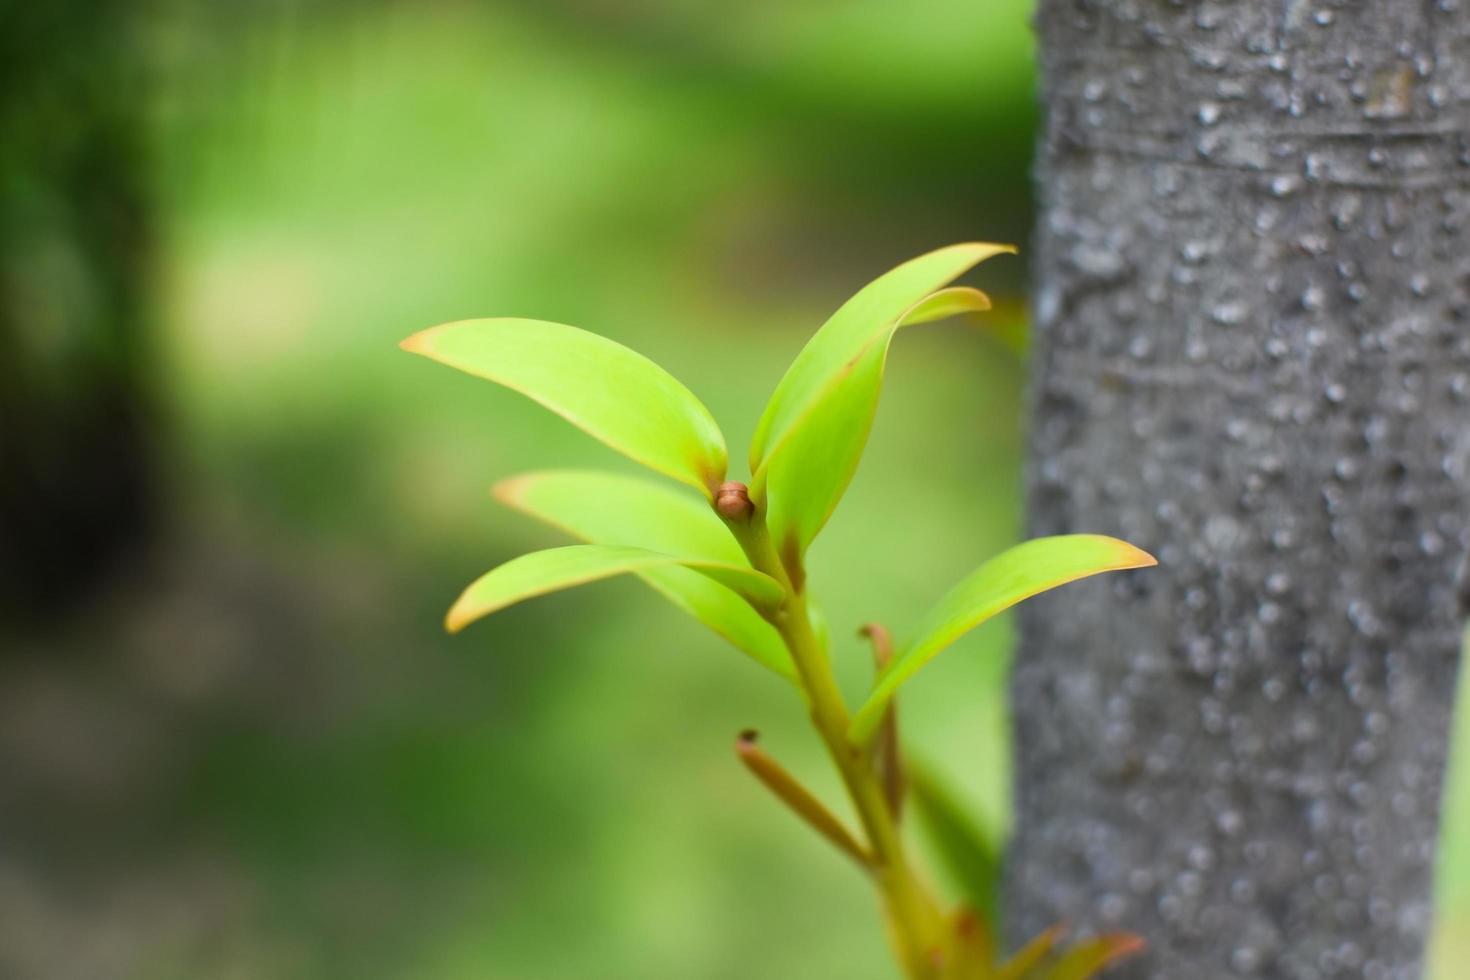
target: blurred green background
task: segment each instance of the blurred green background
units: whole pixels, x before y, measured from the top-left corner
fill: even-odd
[[[56,978],[855,978],[892,976],[864,883],[766,797],[733,760],[734,733],[754,724],[770,749],[832,800],[838,789],[787,690],[636,582],[612,582],[520,606],[452,640],[441,633],[441,612],[469,579],[509,556],[562,539],[496,507],[487,486],[519,470],[562,465],[624,468],[621,460],[519,397],[400,353],[395,342],[427,324],[501,313],[572,322],[627,343],[670,368],[711,406],[740,458],[764,399],[804,340],[853,289],[905,257],[963,238],[1024,241],[1031,218],[1028,164],[1036,116],[1025,0],[839,0],[716,6],[685,0],[557,0],[208,3],[154,0],[77,23],[141,94],[122,125],[134,126],[150,242],[134,371],[148,408],[149,519],[122,559],[39,624],[0,629],[0,763],[7,774],[0,796],[0,976]],[[898,347],[866,463],[811,562],[851,692],[869,675],[857,625],[873,618],[901,631],[951,582],[1019,532],[1022,369],[1014,347],[971,325],[908,334]],[[993,833],[1003,833],[1008,809],[1003,678],[1010,633],[1000,624],[974,634],[905,692],[906,737]],[[1017,326],[1025,263],[1000,259],[973,280],[1006,301],[994,322]],[[1470,842],[1451,835],[1446,921],[1470,915]],[[1454,827],[1470,829],[1470,787],[1460,786]],[[11,203],[37,193],[10,179]]]

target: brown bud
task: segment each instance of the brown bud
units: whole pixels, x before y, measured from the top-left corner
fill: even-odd
[[[754,511],[754,506],[749,497],[746,485],[737,481],[726,481],[716,491],[714,503],[716,511],[727,521],[743,522],[749,519]]]

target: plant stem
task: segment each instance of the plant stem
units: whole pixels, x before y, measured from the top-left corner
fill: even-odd
[[[838,770],[868,839],[873,875],[883,897],[892,946],[909,980],[933,980],[937,975],[936,955],[944,945],[943,919],[938,906],[915,875],[907,859],[897,823],[887,801],[882,780],[863,747],[853,744],[847,736],[851,716],[834,677],[827,652],[812,629],[804,583],[791,591],[790,598],[773,621],[789,649],[809,703],[811,717]],[[756,512],[744,521],[727,521],[754,567],[791,588],[791,579],[771,543],[763,513]]]
[[[846,739],[850,716],[831,670],[825,650],[820,647],[809,623],[805,592],[794,595],[783,623],[777,624],[790,649],[810,701],[812,719],[838,769],[868,837],[876,881],[884,897],[895,951],[909,976],[917,980],[934,976],[932,957],[942,943],[941,916],[933,900],[913,875],[880,779],[870,763],[866,752]]]

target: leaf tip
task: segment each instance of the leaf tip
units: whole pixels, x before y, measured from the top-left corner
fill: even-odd
[[[1121,568],[1140,568],[1157,566],[1159,562],[1155,556],[1125,541],[1117,540],[1120,554]]]
[[[463,607],[462,603],[457,603],[447,611],[444,620],[444,628],[448,634],[453,635],[462,631],[474,617]]]
[[[524,473],[508,477],[498,481],[491,486],[490,491],[493,498],[502,504],[516,509],[521,505],[526,489],[534,481],[536,474],[532,473]]]
[[[459,633],[472,623],[494,611],[496,607],[486,608],[483,603],[471,599],[472,585],[457,599],[446,613],[444,619],[444,625],[446,632],[452,635]]]
[[[425,356],[429,356],[429,348],[432,337],[439,328],[431,327],[417,332],[399,342],[399,348],[407,352]]]
[[[1110,962],[1138,954],[1146,948],[1147,943],[1143,938],[1137,935],[1128,933],[1113,933],[1099,937],[1099,941],[1105,944]]]
[[[1019,254],[1019,249],[1017,245],[1010,243],[998,243],[992,242],[970,241],[954,247],[968,251],[973,254],[978,253],[980,257],[976,259],[977,263],[997,254]]]
[[[859,636],[870,641],[872,645],[876,664],[879,670],[885,669],[893,657],[894,647],[891,634],[885,627],[876,622],[869,622],[861,626],[858,631]]]

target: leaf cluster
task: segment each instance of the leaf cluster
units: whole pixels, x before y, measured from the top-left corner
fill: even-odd
[[[946,285],[979,263],[1013,248],[971,242],[940,249],[904,263],[866,286],[838,309],[802,349],[776,388],[760,417],[749,452],[751,506],[761,515],[781,567],[776,576],[754,569],[736,533],[712,506],[729,471],[726,441],[710,412],[688,388],[648,358],[604,337],[567,325],[517,318],[465,320],[430,328],[403,341],[405,349],[521,392],[625,456],[702,494],[706,504],[666,484],[625,475],[574,470],[535,472],[511,478],[494,488],[497,499],[586,543],[519,557],[487,573],[468,587],[446,617],[451,631],[524,599],[621,574],[633,574],[771,671],[796,681],[789,653],[772,623],[794,591],[804,588],[806,553],[835,510],[858,467],[876,413],[889,347],[899,329],[989,309],[990,299],[979,290]],[[941,599],[875,681],[869,696],[853,717],[851,737],[860,744],[871,738],[896,690],[963,634],[1031,595],[1098,572],[1151,565],[1152,558],[1125,542],[1098,535],[1074,534],[1031,540],[988,560]]]
[[[937,601],[899,646],[874,624],[864,629],[874,643],[878,670],[862,704],[850,714],[830,677],[828,628],[807,594],[806,555],[842,499],[859,465],[876,414],[889,348],[900,329],[990,309],[985,293],[950,282],[1009,246],[972,242],[939,249],[900,265],[863,288],[835,312],[797,355],[764,408],[748,452],[749,485],[728,480],[729,454],[720,428],[698,397],[654,362],[606,338],[563,324],[508,318],[458,321],[424,331],[403,342],[405,349],[521,392],[622,454],[674,482],[578,469],[535,472],[508,478],[493,489],[498,500],[582,542],[520,556],[492,569],[468,586],[446,615],[451,632],[524,599],[629,573],[798,689],[858,805],[867,840],[861,841],[745,733],[736,744],[742,762],[794,813],[883,885],[901,959],[911,976],[947,980],[1083,980],[1138,945],[1131,937],[1105,936],[1062,947],[1060,930],[1049,930],[1003,963],[994,949],[998,855],[929,777],[906,771],[899,752],[895,698],[900,688],[964,634],[1032,595],[1094,574],[1155,564],[1151,556],[1124,541],[1096,534],[1070,534],[1029,540],[986,560]],[[940,923],[937,908],[909,878],[896,828],[909,795],[967,888],[969,904],[952,922]]]

